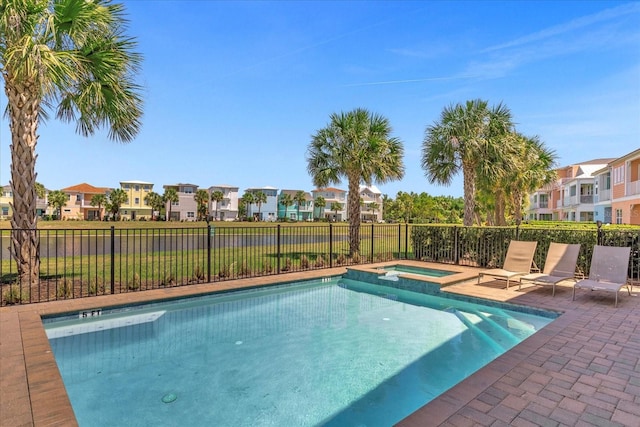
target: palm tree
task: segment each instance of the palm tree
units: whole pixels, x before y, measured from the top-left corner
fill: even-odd
[[[378,204],[374,202],[368,205],[368,209],[372,212],[374,219],[377,219],[375,214],[376,212],[379,208],[379,204]]]
[[[218,213],[219,203],[223,201],[224,199],[224,195],[222,191],[217,190],[213,192],[212,192],[210,197],[211,201],[216,203],[215,218],[216,219],[218,219]]]
[[[128,201],[128,196],[126,192],[122,189],[114,189],[109,195],[109,199],[107,205],[106,205],[109,212],[112,214],[113,220],[119,219],[119,215],[120,207]]]
[[[297,205],[297,220],[300,221],[300,206],[306,204],[306,196],[304,191],[297,191],[294,197],[293,196],[293,200]]]
[[[285,207],[285,211],[283,219],[287,219],[287,215],[288,207],[292,205],[293,205],[294,201],[291,195],[287,193],[283,193],[280,197],[280,203]]]
[[[36,226],[35,153],[40,116],[48,106],[56,109],[56,117],[66,122],[77,122],[76,130],[84,136],[92,135],[103,126],[109,127],[108,137],[120,142],[130,142],[137,134],[141,126],[142,106],[140,87],[133,81],[143,58],[135,52],[136,42],[125,34],[126,22],[123,5],[106,0],[83,1],[71,0],[3,0],[0,7],[0,68],[4,81],[4,87],[8,102],[6,111],[10,120],[11,138],[11,187],[13,195],[12,238],[15,258],[20,282],[34,284],[38,282],[40,263]]]
[[[510,110],[502,104],[489,108],[487,101],[479,100],[469,100],[464,105],[460,104],[447,107],[442,111],[440,120],[427,128],[422,148],[422,167],[428,180],[432,183],[448,185],[452,182],[454,176],[461,170],[463,175],[463,188],[465,207],[463,223],[467,226],[473,225],[476,185],[478,175],[488,176],[498,172],[492,161],[497,158],[509,158],[512,149],[510,144],[504,144],[504,136],[513,130]]]
[[[171,221],[171,212],[172,208],[171,207],[173,203],[177,203],[179,200],[179,196],[175,188],[170,187],[165,189],[163,196],[163,201],[168,208],[167,211],[167,221]]]
[[[101,222],[102,220],[102,208],[107,202],[107,198],[105,194],[96,194],[91,198],[90,205],[98,208],[98,217]]]
[[[208,212],[209,194],[207,190],[202,189],[198,189],[194,196],[194,200],[196,201],[197,207],[198,216],[198,220],[202,220],[208,218]]]
[[[151,191],[145,196],[144,201],[147,205],[151,207],[153,212],[153,219],[157,221],[156,211],[159,216],[161,212],[165,205],[164,201],[162,196],[155,192]]]
[[[348,182],[348,205],[350,256],[358,254],[360,249],[360,203],[359,184],[383,183],[402,178],[404,174],[403,155],[403,144],[399,139],[390,136],[392,130],[389,121],[381,115],[371,113],[365,109],[359,108],[347,113],[331,114],[329,126],[319,130],[313,136],[307,152],[308,171],[312,178],[313,184],[319,187],[325,187],[330,183],[338,184],[345,177]]]
[[[256,205],[258,209],[258,220],[262,220],[261,215],[261,205],[267,202],[267,197],[265,193],[261,191],[255,191],[254,194],[254,202]]]
[[[520,134],[516,134],[515,136],[518,143],[518,156],[516,156],[518,168],[514,168],[513,173],[506,175],[503,181],[506,185],[506,193],[510,197],[514,212],[514,219],[518,224],[522,219],[522,211],[524,199],[527,194],[553,182],[557,179],[557,173],[553,168],[556,162],[557,157],[555,151],[547,147],[537,136],[531,137],[526,137]]]
[[[245,208],[245,216],[247,216],[248,215],[250,206],[255,202],[255,194],[252,192],[245,192],[241,198],[240,201]]]
[[[316,208],[318,209],[318,213],[319,217],[317,218],[323,217],[324,208],[326,207],[326,201],[323,196],[318,196],[314,201],[314,213]]]
[[[343,208],[342,204],[338,202],[332,202],[330,206],[330,210],[335,212],[335,216],[334,217],[337,222],[338,215],[338,212]]]
[[[66,206],[66,202],[69,200],[69,196],[61,190],[54,190],[49,193],[48,201],[48,205],[53,207],[57,213],[57,219],[62,219],[62,215],[61,213],[62,207]]]

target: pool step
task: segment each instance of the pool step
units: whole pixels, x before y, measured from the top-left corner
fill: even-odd
[[[453,307],[449,307],[444,310],[453,314],[473,333],[480,337],[484,341],[488,343],[497,353],[502,353],[508,349],[509,347],[503,345],[497,341],[480,328],[459,310]]]
[[[482,312],[475,310],[461,310],[451,307],[446,310],[454,314],[469,328],[478,333],[497,346],[502,351],[511,348],[522,340],[509,330]],[[482,322],[486,327],[478,326]],[[481,318],[481,322],[473,321]]]

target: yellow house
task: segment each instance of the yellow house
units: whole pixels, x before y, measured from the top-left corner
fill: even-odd
[[[13,197],[11,187],[10,185],[4,185],[0,194],[0,219],[9,219],[12,213],[11,204],[13,201]]]
[[[127,202],[121,206],[120,211],[121,218],[127,220],[152,219],[152,207],[147,204],[145,198],[153,189],[153,183],[138,181],[120,181],[120,188],[127,194],[128,198]]]

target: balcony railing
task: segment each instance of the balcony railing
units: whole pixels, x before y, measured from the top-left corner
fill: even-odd
[[[602,202],[611,200],[611,190],[609,189],[600,189],[599,192],[599,194],[595,201],[598,202]]]
[[[627,183],[626,190],[626,194],[627,196],[636,195],[640,195],[640,180],[638,181],[634,181]]]

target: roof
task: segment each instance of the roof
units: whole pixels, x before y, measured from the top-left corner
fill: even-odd
[[[282,190],[281,189],[280,194],[288,194],[293,197],[295,197],[299,191],[303,192],[306,200],[312,200],[312,197],[310,193],[302,190]]]
[[[89,184],[85,183],[81,183],[76,185],[64,188],[60,191],[67,192],[75,192],[87,194],[104,194],[110,190],[110,188],[104,187],[95,187]]]
[[[142,181],[136,180],[131,180],[127,181],[120,181],[120,184],[126,183],[129,184],[141,184],[150,185],[154,185],[153,183],[149,182]]]
[[[338,192],[347,193],[345,192],[347,191],[332,187],[327,187],[325,188],[320,188],[312,190],[312,192],[328,192],[326,191]]]
[[[277,190],[277,188],[269,186],[265,186],[261,187],[255,187],[247,188],[247,191],[264,190]]]
[[[199,186],[195,184],[185,183],[178,183],[176,184],[171,184],[163,185],[163,188],[174,187],[180,187],[184,186],[195,187],[197,188]]]
[[[209,189],[216,188],[222,188],[235,189],[239,189],[239,187],[238,186],[234,186],[225,184],[222,184],[218,185],[213,185],[209,187]]]
[[[359,188],[360,193],[366,189],[375,194],[382,194],[382,192],[374,185],[368,185],[370,186],[364,185],[360,185]]]

